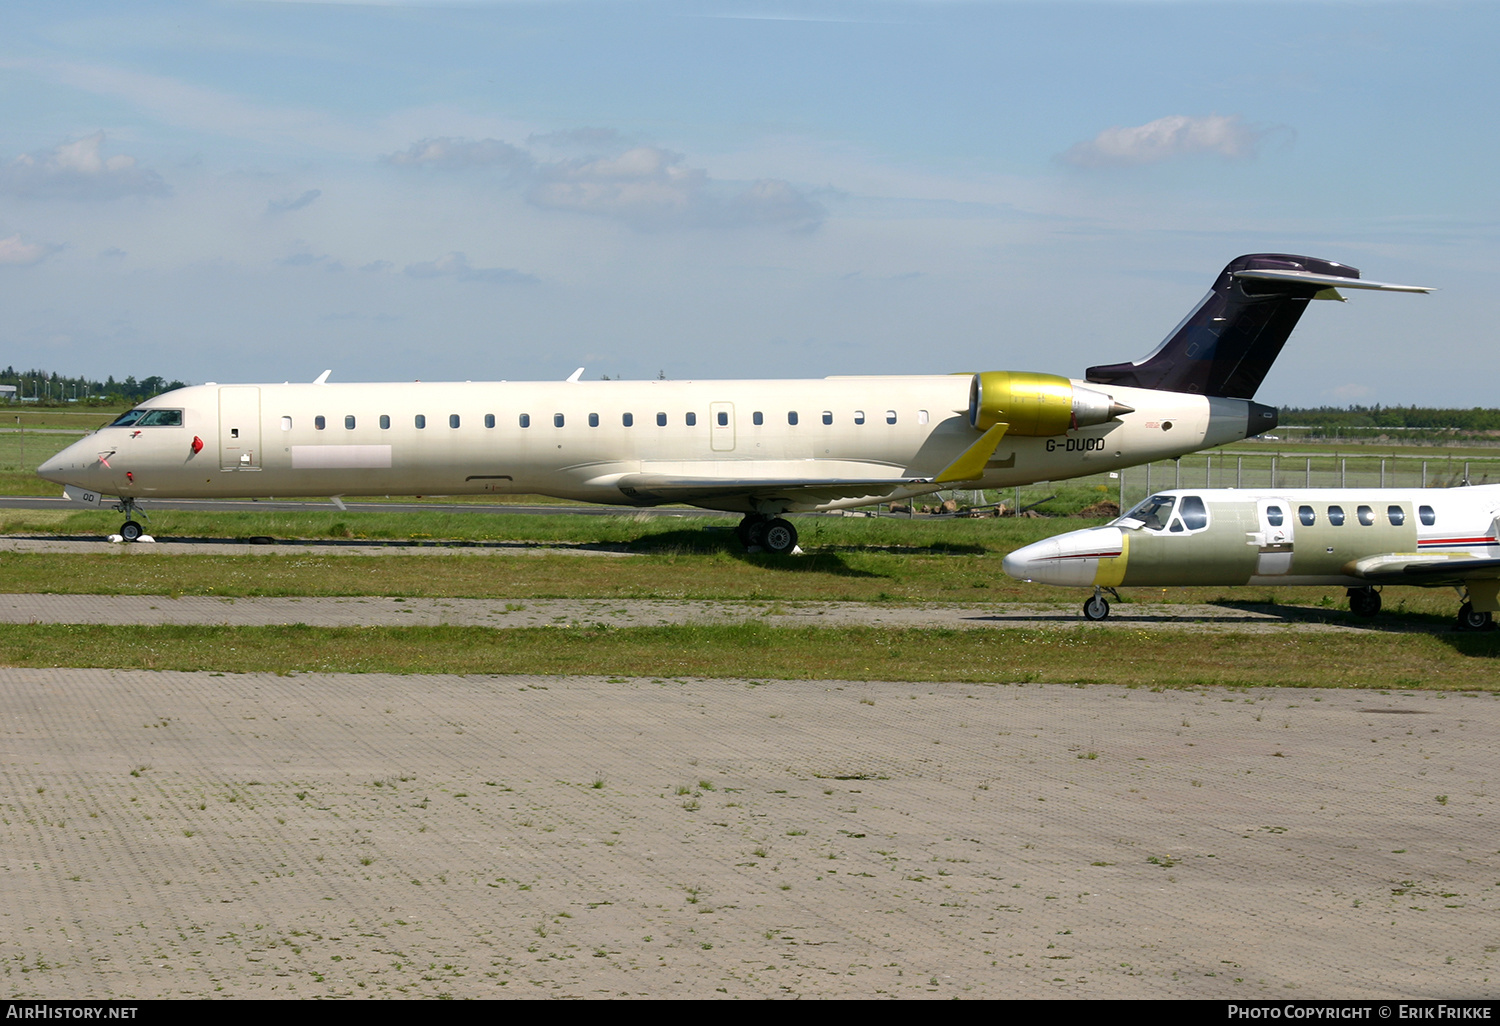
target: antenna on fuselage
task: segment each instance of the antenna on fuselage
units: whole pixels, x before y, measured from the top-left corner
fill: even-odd
[[[327,380],[331,374],[331,369],[326,369],[314,380],[313,384],[318,385],[322,385],[327,383]]]

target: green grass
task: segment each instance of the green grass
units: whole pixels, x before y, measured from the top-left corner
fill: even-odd
[[[577,516],[512,513],[478,513],[435,511],[430,513],[343,511],[330,507],[318,510],[208,513],[157,510],[143,523],[158,541],[175,538],[235,540],[267,535],[277,539],[488,542],[505,541],[625,546],[634,551],[711,552],[738,548],[731,530],[740,518],[732,516],[666,516],[633,513]],[[811,516],[795,518],[803,549],[830,547],[929,549],[975,552],[1002,552],[1058,532],[1105,522],[1099,519],[941,518]],[[103,536],[116,531],[122,517],[111,510],[0,510],[0,534]]]
[[[1215,633],[1212,646],[1185,632],[1096,628],[973,631],[863,628],[776,628],[752,624],[608,629],[581,627],[497,630],[449,626],[397,628],[229,627],[137,627],[0,624],[0,666],[77,666],[232,672],[522,673],[725,678],[949,681],[963,683],[1044,682],[1158,687],[1269,686],[1429,689],[1496,692],[1500,687],[1494,672],[1500,644],[1497,634],[1404,635]]]

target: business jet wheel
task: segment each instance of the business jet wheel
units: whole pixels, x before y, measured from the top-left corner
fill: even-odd
[[[124,541],[129,542],[136,542],[144,533],[144,529],[139,523],[131,520],[124,523],[120,529],[120,534]]]
[[[798,538],[797,531],[790,522],[781,518],[774,518],[765,523],[761,530],[761,546],[768,552],[775,554],[790,554],[797,545]]]
[[[1363,618],[1372,618],[1377,615],[1381,608],[1381,598],[1379,593],[1370,588],[1351,588],[1346,591],[1351,610],[1354,614]]]
[[[1464,631],[1480,631],[1491,630],[1495,628],[1491,612],[1475,610],[1471,602],[1465,602],[1461,607],[1458,614],[1457,623],[1458,629]]]
[[[1108,617],[1110,609],[1108,601],[1101,596],[1097,595],[1091,597],[1083,604],[1083,614],[1086,619],[1092,621],[1103,621]]]

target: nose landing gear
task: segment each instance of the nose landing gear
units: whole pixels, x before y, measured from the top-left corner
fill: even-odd
[[[144,527],[133,518],[137,513],[143,518],[149,520],[149,516],[140,508],[134,499],[129,497],[123,499],[113,507],[115,511],[128,517],[118,532],[124,542],[136,542],[145,534]]]

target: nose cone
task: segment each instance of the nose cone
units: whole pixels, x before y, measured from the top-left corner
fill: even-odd
[[[87,464],[96,462],[96,454],[91,451],[85,452],[89,440],[85,439],[66,448],[43,463],[36,472],[41,478],[61,484],[88,485],[83,479],[83,469]]]
[[[1009,554],[1002,560],[1005,574],[1020,580],[1063,586],[1090,586],[1095,584],[1101,559],[1119,558],[1122,550],[1121,529],[1113,527],[1100,527],[1071,532],[1031,544]]]

